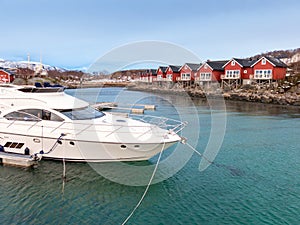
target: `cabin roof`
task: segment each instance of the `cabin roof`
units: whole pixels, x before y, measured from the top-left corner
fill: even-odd
[[[169,66],[172,70],[174,72],[179,72],[179,71],[181,67],[182,66],[169,65]]]
[[[221,60],[219,61],[207,61],[206,64],[208,64],[211,68],[213,70],[218,70],[222,71],[224,70],[223,66],[230,60]]]

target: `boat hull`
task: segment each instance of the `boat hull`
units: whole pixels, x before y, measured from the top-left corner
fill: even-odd
[[[0,145],[4,146],[4,151],[6,152],[20,154],[29,154],[31,155],[38,154],[46,159],[63,160],[77,162],[104,162],[127,161],[138,161],[147,160],[164,150],[170,147],[180,141],[179,135],[177,139],[162,141],[159,143],[144,143],[140,142],[134,143],[115,143],[95,141],[89,141],[69,139],[61,139],[59,140],[54,138],[40,137],[18,134],[9,134],[1,133]],[[15,148],[20,142],[25,144],[20,148]],[[8,143],[12,143],[9,148]],[[42,150],[43,154],[40,154]]]

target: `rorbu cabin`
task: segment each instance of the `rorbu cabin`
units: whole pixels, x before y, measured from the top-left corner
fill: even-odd
[[[219,61],[212,61],[208,60],[198,68],[197,76],[195,78],[195,82],[199,84],[200,86],[204,86],[209,85],[213,82],[220,82],[221,80],[221,75],[224,74],[224,70],[223,66],[228,62],[228,60],[224,61],[225,60]]]
[[[15,77],[14,73],[13,73],[10,71],[4,68],[0,68],[0,83],[11,83],[13,82]]]
[[[171,65],[170,64],[166,70],[166,81],[176,83],[180,75],[180,66]]]
[[[253,73],[253,79],[257,81],[258,83],[266,81],[271,82],[273,79],[273,81],[285,79],[287,70],[287,65],[280,60],[276,58],[268,56],[263,56],[250,66],[253,68],[254,75]]]
[[[149,82],[148,75],[148,73],[146,69],[144,72],[143,70],[140,77],[140,81],[142,82],[146,82],[145,83]]]
[[[180,74],[177,80],[182,83],[186,85],[190,85],[194,82],[195,78],[197,75],[197,71],[201,64],[187,63],[186,63],[179,69],[180,73]]]
[[[165,81],[166,77],[166,70],[169,68],[167,67],[162,66],[158,67],[158,68],[156,72],[157,74],[157,81]]]
[[[149,74],[150,82],[149,80],[150,83],[158,81],[157,80],[157,70],[155,69],[151,69],[149,70]]]
[[[244,84],[246,83],[242,81],[246,81],[250,80],[251,76],[253,73],[253,67],[250,66],[255,62],[255,61],[251,59],[243,59],[233,58],[230,60],[223,66],[224,70],[224,74],[222,76],[221,74],[222,87],[227,86],[231,88],[235,88],[239,85]]]

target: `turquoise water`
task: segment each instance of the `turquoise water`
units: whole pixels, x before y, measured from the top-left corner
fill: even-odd
[[[300,218],[300,181],[299,177],[300,165],[300,112],[297,108],[238,102],[226,102],[227,112],[227,121],[225,138],[213,165],[203,172],[198,170],[200,159],[195,153],[181,170],[168,179],[151,186],[143,202],[127,224],[299,224]],[[62,162],[42,161],[36,169],[25,169],[0,166],[0,218],[1,224],[121,224],[130,213],[137,203],[145,190],[145,186],[128,186],[116,183],[99,175],[89,164],[79,163],[67,163],[67,180],[62,194]],[[191,122],[185,130],[185,136],[194,140],[196,131],[200,131],[197,148],[201,153],[205,149],[210,135],[211,127],[211,112],[205,101],[197,99],[189,101],[183,96],[162,95],[128,91],[118,88],[107,88],[102,90],[96,89],[66,90],[71,94],[90,101],[113,101],[122,100],[123,104],[127,102],[154,104],[158,106],[156,111],[146,113],[174,118],[179,118],[178,112],[184,113],[184,118],[191,121],[199,118],[200,126],[196,126]],[[147,162],[133,164],[137,166],[155,164],[157,156]],[[186,146],[179,144],[176,150],[189,151]],[[167,158],[175,148],[166,151],[163,160]]]

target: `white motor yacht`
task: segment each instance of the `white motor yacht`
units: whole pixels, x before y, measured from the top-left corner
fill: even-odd
[[[184,128],[185,123],[169,119],[148,117],[147,121],[144,117],[140,120],[114,115],[110,113],[96,110],[86,102],[66,94],[62,88],[39,88],[32,86],[0,85],[0,151],[12,154],[39,156],[49,159],[83,162],[135,161],[147,160],[160,152],[181,141],[183,139],[177,133]]]

